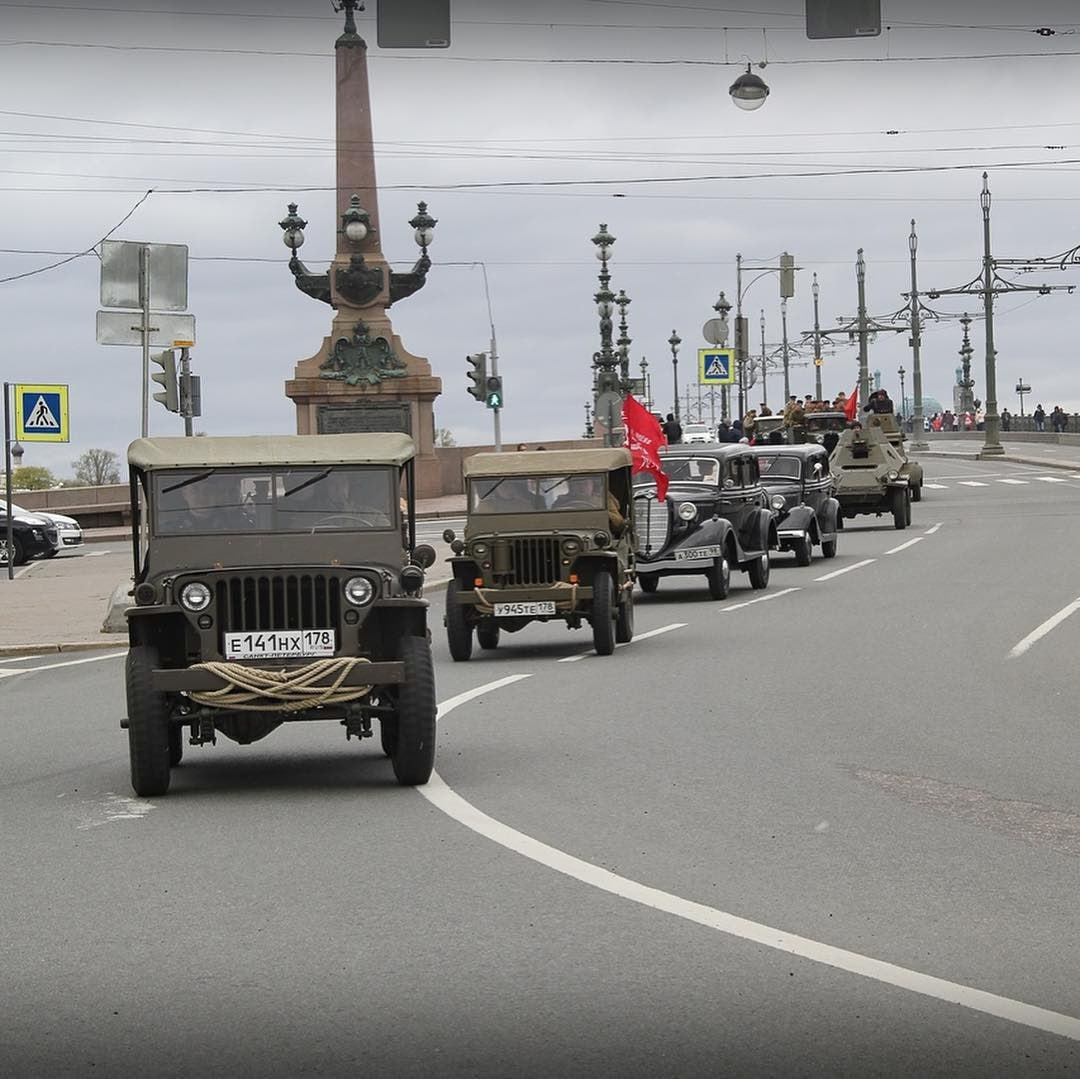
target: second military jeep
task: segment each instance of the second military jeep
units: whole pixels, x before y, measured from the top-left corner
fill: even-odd
[[[497,648],[501,631],[515,632],[534,621],[563,621],[571,629],[590,623],[596,653],[604,656],[633,637],[634,523],[631,508],[631,455],[623,448],[474,454],[463,462],[467,493],[467,518],[462,539],[448,529],[443,537],[451,546],[453,579],[448,585],[445,622],[450,653],[456,662],[471,658],[474,632],[481,649]]]
[[[218,732],[244,745],[259,740],[287,721],[329,719],[341,721],[347,736],[370,737],[373,718],[379,721],[382,746],[401,785],[425,784],[432,772],[435,749],[435,693],[423,575],[435,558],[433,547],[415,544],[413,442],[402,433],[264,437],[140,438],[129,447],[134,554],[134,606],[126,610],[129,638],[126,677],[131,783],[139,796],[163,795],[183,754],[185,729],[193,746],[213,743]]]

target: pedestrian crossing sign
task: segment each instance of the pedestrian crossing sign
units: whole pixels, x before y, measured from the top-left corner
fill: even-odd
[[[21,442],[70,442],[68,415],[68,385],[35,385],[15,384],[16,439]]]
[[[732,385],[735,380],[735,370],[734,349],[698,349],[699,385]]]

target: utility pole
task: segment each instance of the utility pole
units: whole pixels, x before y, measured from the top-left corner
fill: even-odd
[[[913,398],[913,420],[911,449],[916,450],[924,450],[930,448],[925,438],[922,391],[920,302],[917,285],[916,263],[917,237],[915,230],[915,219],[912,219],[909,240],[911,280],[910,309],[910,343],[913,355],[912,368]]]
[[[813,275],[812,289],[814,313],[814,355],[815,377],[815,400],[823,400],[822,383],[822,374],[821,370],[823,363],[821,352],[821,336],[819,318],[819,287],[816,271]]]
[[[785,406],[790,397],[789,362],[789,351],[787,331],[787,299],[782,297],[780,306],[781,310],[783,362],[784,388],[783,402]],[[816,399],[820,400],[820,389]]]

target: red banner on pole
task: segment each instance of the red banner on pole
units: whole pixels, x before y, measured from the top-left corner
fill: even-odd
[[[648,472],[655,478],[658,499],[666,498],[669,479],[662,470],[659,454],[659,447],[667,444],[667,439],[662,430],[659,421],[631,395],[627,395],[623,403],[623,419],[625,431],[625,446],[631,453],[633,460],[633,473]]]
[[[858,401],[859,385],[857,382],[852,393],[847,400],[844,411],[847,419],[852,422],[856,420],[858,413]]]

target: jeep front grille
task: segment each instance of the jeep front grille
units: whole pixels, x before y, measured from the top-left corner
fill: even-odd
[[[560,579],[560,564],[561,560],[559,542],[557,538],[522,538],[509,540],[510,568],[506,578],[506,584],[518,586],[543,585],[552,584]]]
[[[320,574],[301,574],[278,576],[234,576],[219,580],[216,585],[216,600],[220,632],[240,632],[297,629],[339,629],[342,584],[337,577]]]
[[[667,544],[669,536],[669,513],[667,501],[657,501],[651,494],[638,496],[634,500],[635,526],[638,546],[637,553],[644,555],[651,555],[662,549]]]

